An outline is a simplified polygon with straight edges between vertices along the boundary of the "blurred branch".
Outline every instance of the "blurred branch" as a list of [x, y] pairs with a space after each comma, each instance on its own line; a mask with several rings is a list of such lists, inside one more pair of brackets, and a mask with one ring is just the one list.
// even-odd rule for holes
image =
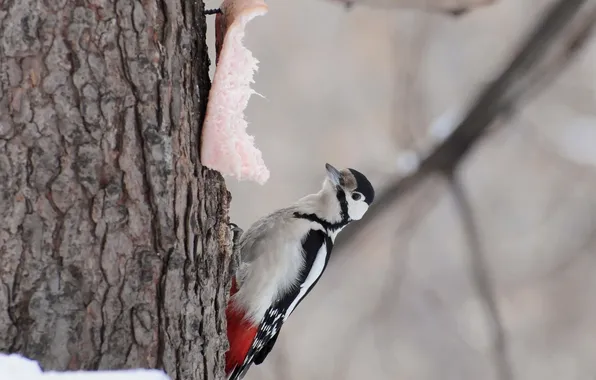
[[474, 220], [473, 210], [463, 187], [457, 178], [455, 173], [449, 173], [447, 177], [456, 207], [460, 215], [463, 229], [469, 247], [470, 269], [474, 286], [486, 305], [488, 318], [491, 322], [494, 340], [493, 355], [493, 359], [498, 380], [512, 380], [514, 377], [507, 353], [507, 347], [506, 334], [502, 324], [497, 302], [494, 295], [494, 288], [485, 258], [480, 239], [480, 234]]
[[[558, 0], [552, 4], [522, 44], [507, 68], [482, 91], [463, 119], [451, 134], [419, 163], [417, 170], [392, 182], [377, 198], [362, 221], [350, 225], [346, 228], [349, 232], [342, 234], [336, 243], [336, 250], [346, 245], [357, 237], [358, 233], [383, 212], [387, 210], [388, 206], [418, 185], [424, 179], [433, 174], [453, 172], [465, 156], [487, 131], [494, 121], [503, 116], [509, 116], [528, 96], [531, 91], [560, 72], [583, 47], [594, 26], [596, 13], [594, 0]], [[571, 33], [562, 33], [571, 29]]]
[[460, 16], [473, 10], [479, 8], [495, 3], [497, 0], [461, 0], [457, 1], [449, 0], [330, 0], [334, 3], [342, 3], [348, 10], [355, 6], [365, 6], [384, 9], [400, 8], [411, 9], [416, 9], [428, 12], [444, 13], [453, 16]]
[[[394, 356], [390, 344], [395, 341], [395, 329], [387, 325], [393, 321], [392, 314], [392, 308], [399, 304], [399, 299], [401, 291], [401, 286], [407, 273], [408, 263], [411, 251], [410, 247], [413, 235], [427, 217], [431, 210], [435, 208], [441, 198], [442, 192], [436, 187], [427, 187], [426, 193], [413, 200], [404, 212], [408, 216], [405, 222], [398, 225], [394, 232], [392, 252], [401, 251], [401, 255], [389, 255], [388, 268], [379, 294], [377, 303], [370, 313], [367, 323], [372, 329], [372, 336], [377, 352], [380, 368], [391, 378], [395, 372], [394, 365], [400, 360]], [[365, 324], [360, 322], [360, 326]]]

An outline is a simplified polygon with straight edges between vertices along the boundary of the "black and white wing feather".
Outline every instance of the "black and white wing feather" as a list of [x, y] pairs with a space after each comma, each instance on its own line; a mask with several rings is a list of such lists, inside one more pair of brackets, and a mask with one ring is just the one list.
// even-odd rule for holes
[[318, 281], [327, 265], [332, 248], [333, 242], [324, 231], [311, 229], [302, 244], [305, 257], [305, 262], [298, 279], [299, 286], [293, 288], [268, 308], [259, 326], [258, 330], [242, 366], [235, 368], [228, 378], [230, 380], [241, 380], [251, 364], [260, 365], [271, 351], [276, 341], [282, 326], [285, 321]]

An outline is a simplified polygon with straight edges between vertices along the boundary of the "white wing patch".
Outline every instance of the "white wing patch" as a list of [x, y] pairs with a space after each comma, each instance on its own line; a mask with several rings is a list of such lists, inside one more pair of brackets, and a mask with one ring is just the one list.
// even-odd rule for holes
[[300, 289], [299, 293], [290, 305], [286, 312], [284, 316], [284, 323], [300, 301], [306, 294], [313, 285], [316, 280], [320, 277], [324, 269], [327, 255], [328, 255], [327, 246], [325, 242], [320, 248], [315, 259], [311, 268], [304, 282], [300, 285]]

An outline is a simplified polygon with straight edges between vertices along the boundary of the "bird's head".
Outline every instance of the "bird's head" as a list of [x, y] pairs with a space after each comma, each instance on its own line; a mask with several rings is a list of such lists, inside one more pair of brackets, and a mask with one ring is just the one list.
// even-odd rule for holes
[[334, 193], [340, 205], [342, 212], [347, 215], [342, 215], [342, 219], [344, 218], [352, 220], [360, 220], [366, 212], [373, 201], [375, 196], [375, 192], [373, 187], [369, 180], [363, 174], [356, 170], [351, 168], [339, 170], [327, 163], [326, 165], [327, 176], [324, 185], [324, 191]]

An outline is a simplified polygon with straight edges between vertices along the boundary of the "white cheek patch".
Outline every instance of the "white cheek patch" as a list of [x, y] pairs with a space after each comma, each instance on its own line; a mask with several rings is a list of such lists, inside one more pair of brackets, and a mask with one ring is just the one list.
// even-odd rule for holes
[[354, 201], [350, 199], [348, 199], [348, 212], [350, 219], [355, 220], [360, 220], [368, 209], [369, 205], [365, 202], [361, 200], [359, 201]]

